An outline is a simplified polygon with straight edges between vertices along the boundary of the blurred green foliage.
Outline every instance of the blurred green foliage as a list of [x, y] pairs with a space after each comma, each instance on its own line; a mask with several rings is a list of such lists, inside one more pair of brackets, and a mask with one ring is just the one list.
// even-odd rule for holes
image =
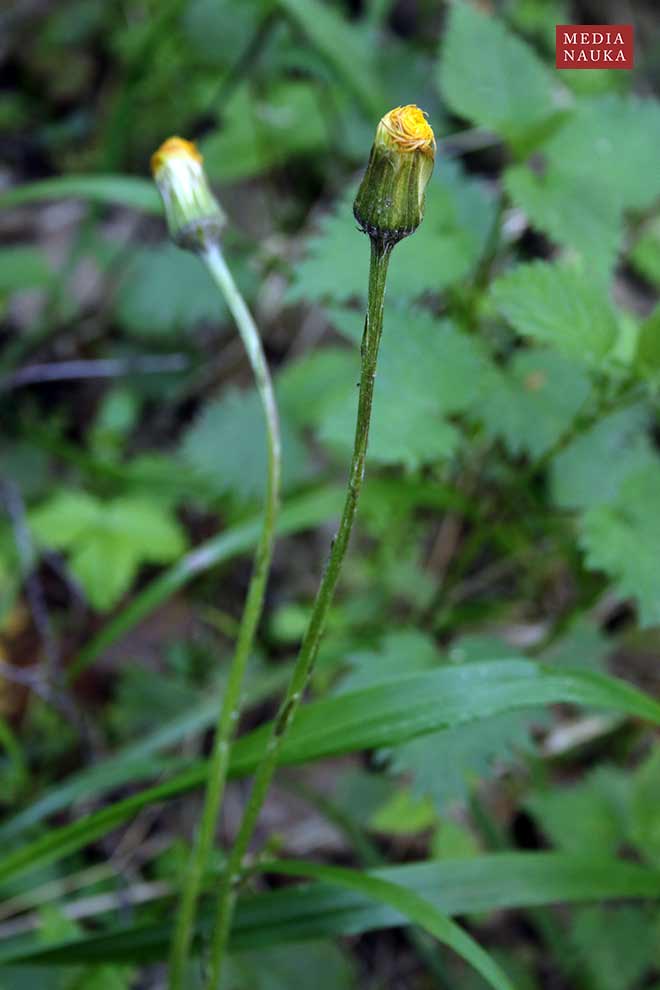
[[[541, 660], [557, 678], [570, 667], [587, 677], [614, 673], [657, 695], [660, 610], [658, 387], [660, 380], [660, 121], [657, 11], [653, 3], [603, 4], [602, 20], [636, 24], [635, 71], [554, 70], [554, 24], [593, 21], [593, 4], [542, 0], [485, 4], [323, 0], [125, 0], [69, 0], [50, 9], [18, 1], [0, 14], [4, 159], [0, 177], [0, 496], [0, 791], [5, 819], [0, 875], [12, 876], [12, 856], [34, 849], [39, 870], [4, 881], [0, 911], [0, 990], [120, 990], [161, 985], [150, 963], [166, 952], [171, 885], [185, 868], [195, 798], [175, 809], [160, 790], [140, 803], [143, 788], [162, 779], [178, 795], [201, 780], [204, 737], [231, 650], [247, 578], [244, 560], [263, 489], [265, 447], [259, 410], [227, 311], [197, 261], [168, 244], [148, 171], [149, 154], [171, 132], [197, 140], [229, 220], [226, 253], [262, 328], [284, 421], [285, 518], [248, 695], [247, 730], [266, 720], [304, 625], [329, 533], [352, 442], [368, 255], [350, 210], [377, 120], [391, 106], [414, 102], [427, 109], [439, 143], [423, 227], [398, 247], [392, 262], [360, 529], [330, 621], [312, 691], [357, 706], [358, 692], [387, 686], [414, 693], [415, 680], [455, 667], [468, 686], [498, 661]], [[282, 773], [270, 849], [369, 867], [391, 864], [392, 878], [436, 899], [444, 884], [415, 879], [402, 864], [417, 858], [470, 900], [433, 901], [442, 911], [456, 908], [520, 989], [639, 990], [659, 980], [660, 759], [658, 745], [618, 681], [609, 681], [615, 710], [519, 706], [414, 731], [423, 706], [397, 716], [396, 737], [372, 752]], [[226, 987], [278, 990], [314, 975], [320, 987], [482, 987], [484, 982], [412, 927], [402, 936], [330, 940], [400, 923], [387, 908], [316, 882], [297, 902], [257, 881], [261, 891], [245, 903]], [[135, 797], [139, 815], [129, 824], [120, 802]], [[640, 895], [649, 901], [604, 905], [603, 898]], [[50, 946], [58, 964], [30, 965]], [[336, 754], [342, 726], [326, 726]], [[290, 786], [302, 808], [288, 813]], [[313, 743], [323, 751], [318, 713]], [[74, 661], [85, 678], [66, 677]]]

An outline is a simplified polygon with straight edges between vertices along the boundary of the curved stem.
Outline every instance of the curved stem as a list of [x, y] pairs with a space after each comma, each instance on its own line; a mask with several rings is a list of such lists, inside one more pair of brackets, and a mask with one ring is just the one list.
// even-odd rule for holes
[[252, 574], [241, 620], [234, 654], [218, 715], [209, 766], [203, 809], [196, 842], [185, 878], [171, 945], [169, 978], [171, 990], [182, 990], [186, 985], [186, 968], [188, 963], [198, 897], [204, 871], [212, 846], [226, 781], [231, 741], [238, 723], [242, 685], [256, 630], [262, 611], [266, 583], [271, 561], [275, 526], [279, 500], [281, 448], [278, 414], [272, 382], [256, 326], [227, 266], [219, 246], [211, 243], [201, 253], [201, 257], [228, 304], [236, 323], [250, 361], [265, 417], [268, 457], [266, 495], [262, 530], [256, 550]]
[[298, 655], [287, 691], [276, 716], [264, 756], [256, 771], [251, 792], [237, 836], [220, 883], [211, 947], [210, 966], [206, 984], [207, 990], [217, 990], [224, 960], [242, 866], [256, 823], [277, 764], [283, 741], [300, 702], [314, 665], [352, 530], [364, 474], [377, 359], [382, 329], [385, 286], [391, 246], [372, 240], [368, 304], [361, 350], [361, 376], [355, 438], [347, 491], [340, 523], [313, 606], [308, 626]]

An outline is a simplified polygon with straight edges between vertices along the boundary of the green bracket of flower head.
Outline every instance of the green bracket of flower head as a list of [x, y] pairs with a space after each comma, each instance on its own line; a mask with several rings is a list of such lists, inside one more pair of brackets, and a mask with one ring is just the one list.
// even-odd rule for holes
[[432, 130], [423, 111], [414, 105], [394, 108], [382, 118], [377, 129], [368, 164], [354, 204], [354, 214], [362, 230], [372, 238], [391, 246], [415, 231], [423, 218], [426, 187], [433, 171], [436, 144]]
[[225, 216], [210, 188], [202, 164], [202, 157], [193, 143], [177, 137], [170, 137], [151, 157], [151, 169], [162, 199], [170, 236], [179, 247], [194, 251], [198, 251], [217, 241], [225, 224]]

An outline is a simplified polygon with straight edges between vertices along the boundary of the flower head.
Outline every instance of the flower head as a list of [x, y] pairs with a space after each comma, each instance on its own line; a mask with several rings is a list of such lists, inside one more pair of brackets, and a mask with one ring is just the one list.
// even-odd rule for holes
[[414, 104], [395, 108], [387, 113], [380, 121], [376, 133], [375, 141], [379, 142], [395, 151], [404, 152], [410, 152], [419, 151], [434, 160], [436, 145], [433, 131], [427, 121], [425, 112]]
[[217, 238], [224, 224], [224, 215], [209, 186], [203, 166], [203, 158], [193, 143], [178, 137], [171, 137], [160, 146], [151, 158], [151, 170], [163, 201], [170, 236], [179, 246], [193, 250], [200, 250], [211, 240]]
[[433, 170], [436, 146], [434, 135], [423, 111], [414, 104], [395, 108], [384, 115], [378, 125], [367, 168], [354, 204], [354, 214], [363, 231], [373, 238], [392, 245], [415, 231], [423, 217], [425, 190]]

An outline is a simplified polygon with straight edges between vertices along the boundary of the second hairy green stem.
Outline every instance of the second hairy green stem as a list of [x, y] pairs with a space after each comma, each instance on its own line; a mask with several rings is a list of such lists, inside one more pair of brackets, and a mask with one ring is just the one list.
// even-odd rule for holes
[[237, 836], [220, 883], [206, 986], [210, 990], [218, 990], [243, 863], [262, 806], [275, 770], [286, 733], [298, 707], [313, 668], [350, 538], [364, 475], [377, 360], [382, 330], [385, 284], [392, 245], [372, 239], [367, 313], [361, 349], [361, 376], [355, 438], [346, 497], [339, 526], [314, 603], [309, 622], [286, 693], [274, 722], [264, 755], [256, 771], [251, 792]]
[[241, 620], [234, 654], [217, 720], [210, 761], [203, 809], [196, 842], [186, 875], [175, 924], [170, 957], [170, 990], [184, 990], [197, 902], [204, 872], [213, 843], [228, 770], [230, 743], [238, 723], [242, 686], [263, 604], [266, 582], [270, 566], [279, 499], [281, 450], [279, 424], [273, 386], [257, 329], [242, 296], [236, 286], [219, 247], [212, 242], [201, 252], [201, 256], [214, 281], [221, 291], [236, 322], [250, 362], [265, 415], [268, 458], [266, 493], [263, 524], [254, 560], [253, 570]]

